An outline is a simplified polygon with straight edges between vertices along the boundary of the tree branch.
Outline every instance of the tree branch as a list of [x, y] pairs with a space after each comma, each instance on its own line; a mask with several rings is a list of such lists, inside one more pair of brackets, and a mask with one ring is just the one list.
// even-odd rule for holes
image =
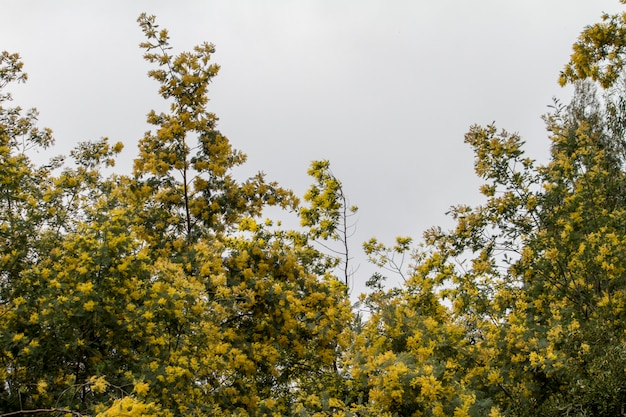
[[6, 413], [0, 414], [0, 417], [9, 417], [25, 415], [29, 415], [45, 413], [56, 413], [71, 414], [77, 417], [85, 417], [79, 412], [66, 409], [56, 408], [51, 408], [49, 409], [41, 409], [23, 410]]

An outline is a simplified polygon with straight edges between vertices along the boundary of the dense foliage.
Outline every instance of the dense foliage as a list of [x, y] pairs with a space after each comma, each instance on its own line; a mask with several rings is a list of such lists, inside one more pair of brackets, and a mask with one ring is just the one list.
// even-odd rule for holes
[[[172, 54], [167, 31], [157, 28], [154, 17], [143, 15], [138, 20], [146, 39], [141, 45], [168, 110], [147, 115], [152, 129], [140, 140], [132, 174], [109, 174], [123, 145], [103, 139], [78, 144], [68, 162], [58, 157], [43, 165], [33, 164], [30, 153], [53, 145], [52, 131], [36, 127], [37, 112], [9, 106], [8, 84], [27, 80], [18, 54], [1, 53], [0, 60], [0, 416], [38, 415], [161, 416], [291, 415], [396, 416], [611, 416], [626, 415], [626, 96], [623, 66], [626, 13], [608, 17], [584, 30], [560, 79], [575, 86], [574, 98], [566, 106], [556, 100], [545, 120], [551, 145], [551, 159], [543, 166], [524, 156], [522, 138], [492, 126], [472, 126], [464, 139], [475, 151], [475, 171], [483, 180], [484, 203], [475, 207], [460, 205], [450, 209], [456, 226], [449, 230], [432, 227], [416, 247], [410, 238], [399, 238], [391, 247], [372, 239], [363, 245], [368, 257], [381, 270], [368, 280], [369, 291], [352, 307], [349, 298], [349, 216], [354, 212], [327, 161], [315, 161], [309, 170], [314, 182], [301, 203], [292, 192], [266, 180], [262, 173], [241, 182], [231, 172], [246, 160], [216, 128], [216, 116], [206, 110], [209, 83], [220, 69], [210, 61], [215, 47], [207, 43], [179, 55]], [[288, 230], [262, 216], [268, 206], [279, 206], [301, 218], [301, 230]], [[388, 289], [384, 270], [400, 273], [404, 285]]]

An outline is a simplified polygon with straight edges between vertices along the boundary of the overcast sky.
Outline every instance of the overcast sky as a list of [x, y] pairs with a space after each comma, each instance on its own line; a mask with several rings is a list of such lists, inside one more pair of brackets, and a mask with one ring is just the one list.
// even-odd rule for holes
[[[354, 247], [373, 236], [390, 243], [397, 234], [418, 238], [431, 225], [450, 225], [444, 214], [452, 204], [478, 202], [477, 180], [473, 172], [473, 154], [462, 138], [470, 125], [495, 122], [499, 127], [522, 134], [531, 156], [542, 159], [547, 155], [549, 144], [541, 118], [554, 96], [567, 100], [569, 91], [558, 86], [557, 76], [571, 53], [571, 46], [584, 26], [599, 21], [602, 13], [621, 10], [618, 0], [343, 0], [63, 1], [2, 0], [0, 18], [0, 49], [22, 54], [29, 82], [13, 90], [16, 103], [40, 109], [40, 124], [54, 129], [57, 145], [50, 155], [68, 152], [76, 142], [108, 136], [113, 142], [123, 141], [127, 147], [117, 168], [122, 173], [130, 170], [137, 140], [147, 128], [145, 114], [161, 105], [156, 83], [145, 76], [149, 68], [137, 46], [143, 36], [135, 20], [141, 12], [157, 15], [157, 23], [168, 29], [177, 53], [208, 40], [218, 48], [213, 60], [222, 67], [212, 86], [210, 108], [220, 118], [219, 129], [249, 158], [242, 176], [261, 171], [301, 195], [311, 183], [305, 172], [313, 159], [328, 159], [352, 203], [360, 207]], [[366, 270], [364, 257], [354, 259]], [[362, 272], [356, 280], [367, 280]]]

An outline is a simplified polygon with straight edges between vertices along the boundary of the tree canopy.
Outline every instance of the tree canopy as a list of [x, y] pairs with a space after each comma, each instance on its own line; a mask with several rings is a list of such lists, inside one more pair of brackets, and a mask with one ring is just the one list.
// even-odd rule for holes
[[[350, 216], [356, 212], [328, 161], [313, 161], [309, 170], [313, 183], [302, 199], [260, 173], [242, 181], [232, 171], [247, 160], [217, 128], [217, 116], [207, 110], [209, 85], [220, 69], [212, 60], [215, 47], [205, 42], [188, 52], [173, 54], [168, 31], [157, 26], [155, 17], [143, 14], [137, 20], [146, 40], [140, 45], [168, 110], [147, 114], [151, 129], [140, 139], [132, 173], [109, 173], [124, 145], [104, 138], [78, 144], [67, 159], [58, 156], [43, 164], [34, 164], [31, 153], [54, 146], [53, 132], [37, 126], [37, 111], [12, 107], [8, 85], [27, 81], [19, 55], [2, 52], [0, 61], [0, 416], [328, 416], [613, 416], [626, 414], [626, 99], [624, 70], [626, 12], [584, 29], [559, 80], [576, 88], [569, 104], [555, 100], [545, 118], [551, 154], [543, 165], [525, 156], [521, 137], [492, 125], [471, 127], [464, 140], [474, 151], [474, 170], [482, 180], [483, 203], [474, 207], [461, 204], [450, 208], [454, 228], [431, 227], [419, 241], [400, 236], [389, 246], [372, 238], [362, 248], [379, 271], [366, 278], [369, 290], [352, 306], [349, 295], [350, 278], [361, 279], [349, 266]], [[294, 231], [263, 215], [272, 205], [302, 221]], [[390, 272], [401, 275], [403, 284], [390, 288], [385, 280]]]

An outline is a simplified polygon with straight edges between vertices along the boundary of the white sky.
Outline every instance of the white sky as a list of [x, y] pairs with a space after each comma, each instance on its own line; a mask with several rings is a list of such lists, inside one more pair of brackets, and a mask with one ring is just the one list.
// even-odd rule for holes
[[[161, 105], [157, 84], [145, 75], [149, 67], [137, 45], [143, 36], [135, 20], [141, 12], [155, 14], [160, 25], [169, 30], [176, 53], [206, 41], [216, 44], [215, 62], [222, 66], [210, 93], [210, 109], [220, 118], [219, 129], [250, 158], [242, 172], [247, 176], [260, 171], [302, 195], [310, 183], [306, 173], [311, 159], [328, 159], [352, 202], [360, 207], [353, 251], [360, 251], [360, 243], [374, 236], [389, 244], [399, 234], [419, 239], [423, 231], [434, 224], [448, 225], [444, 212], [453, 204], [478, 202], [478, 181], [473, 172], [473, 154], [462, 138], [471, 124], [495, 123], [501, 128], [522, 134], [531, 156], [541, 159], [547, 155], [549, 145], [541, 117], [554, 95], [567, 101], [568, 91], [557, 86], [557, 76], [571, 53], [571, 46], [584, 26], [599, 21], [602, 13], [621, 10], [618, 0], [339, 0], [88, 1], [3, 0], [0, 11], [0, 49], [22, 54], [29, 83], [14, 89], [15, 103], [40, 109], [40, 124], [54, 129], [57, 145], [50, 155], [68, 152], [76, 142], [108, 136], [113, 142], [123, 141], [127, 147], [117, 169], [122, 173], [130, 170], [137, 140], [147, 128], [145, 114]], [[363, 255], [354, 260], [362, 266], [355, 280], [365, 282], [368, 269]]]

